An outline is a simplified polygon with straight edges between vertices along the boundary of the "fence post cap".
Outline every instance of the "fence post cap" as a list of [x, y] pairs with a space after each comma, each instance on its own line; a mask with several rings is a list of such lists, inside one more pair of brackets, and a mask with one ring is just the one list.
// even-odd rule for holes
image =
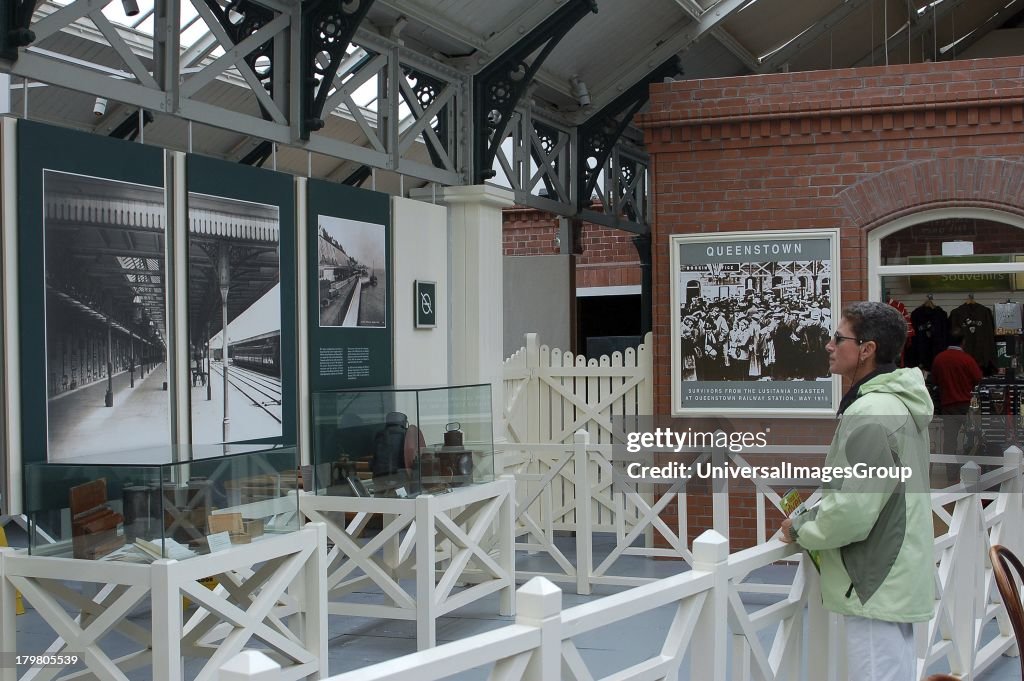
[[578, 443], [583, 442], [589, 443], [589, 432], [584, 429], [580, 429], [574, 432], [574, 441]]
[[555, 584], [543, 577], [534, 577], [517, 590], [517, 610], [520, 618], [533, 621], [537, 621], [557, 615], [561, 610], [562, 592]]
[[275, 678], [280, 670], [280, 665], [260, 650], [244, 650], [232, 658], [221, 667], [222, 677], [232, 679], [249, 678], [257, 681]]
[[1004, 451], [1004, 455], [1008, 460], [1017, 465], [1019, 465], [1024, 457], [1024, 451], [1016, 445], [1012, 445]]
[[704, 532], [694, 540], [692, 552], [695, 564], [708, 564], [724, 562], [729, 558], [729, 540], [715, 530], [709, 529]]
[[964, 482], [977, 483], [980, 478], [980, 467], [975, 461], [970, 461], [961, 467], [961, 481]]

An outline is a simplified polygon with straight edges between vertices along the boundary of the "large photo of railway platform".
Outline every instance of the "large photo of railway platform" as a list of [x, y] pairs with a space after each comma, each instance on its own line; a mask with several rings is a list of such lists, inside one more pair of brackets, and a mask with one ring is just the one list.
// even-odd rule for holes
[[386, 270], [386, 238], [384, 225], [320, 215], [318, 219], [318, 260], [319, 326], [324, 327], [385, 327], [388, 274]]
[[170, 441], [170, 401], [167, 386], [166, 272], [165, 251], [166, 226], [163, 188], [44, 169], [43, 176], [43, 229], [45, 270], [41, 284], [45, 283], [46, 406], [47, 456], [51, 462], [111, 449], [111, 443], [129, 443], [140, 448], [167, 445]]
[[280, 268], [280, 209], [276, 206], [190, 192], [188, 196], [189, 232], [189, 366], [192, 444], [208, 444], [282, 437], [281, 313]]

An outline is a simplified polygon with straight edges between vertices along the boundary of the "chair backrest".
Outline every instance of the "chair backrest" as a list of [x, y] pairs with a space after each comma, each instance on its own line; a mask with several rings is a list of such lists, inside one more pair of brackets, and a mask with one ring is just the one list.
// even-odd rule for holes
[[[993, 545], [990, 550], [989, 555], [993, 568], [997, 586], [1011, 622], [1018, 645], [1024, 642], [1024, 611], [1015, 578], [1008, 566], [1013, 566], [1016, 576], [1024, 581], [1024, 566], [1018, 558], [1008, 549], [1000, 545]], [[1022, 664], [1022, 681], [1024, 681], [1024, 664]]]

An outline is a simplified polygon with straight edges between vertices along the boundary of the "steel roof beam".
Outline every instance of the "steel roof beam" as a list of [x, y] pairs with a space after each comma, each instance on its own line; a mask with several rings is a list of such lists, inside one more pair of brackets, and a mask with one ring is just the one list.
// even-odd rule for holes
[[566, 4], [487, 66], [474, 78], [473, 113], [474, 128], [473, 137], [473, 182], [479, 184], [495, 175], [492, 166], [497, 155], [498, 148], [507, 135], [514, 110], [520, 102], [546, 58], [571, 29], [588, 14], [597, 12], [597, 0], [569, 0]]
[[785, 65], [824, 35], [831, 31], [844, 20], [866, 4], [869, 0], [848, 0], [829, 13], [784, 46], [760, 62], [757, 71], [764, 73], [775, 72]]
[[[680, 30], [672, 30], [666, 39], [658, 43], [656, 47], [640, 58], [634, 60], [625, 68], [614, 73], [613, 77], [594, 94], [592, 104], [594, 108], [600, 110], [609, 104], [623, 92], [634, 84], [644, 79], [656, 65], [663, 64], [673, 56], [683, 54], [700, 40], [711, 33], [733, 13], [742, 7], [749, 0], [724, 0], [711, 9], [697, 16], [692, 8], [680, 0], [675, 1], [693, 21]], [[744, 56], [739, 58], [744, 62], [754, 59], [743, 49]]]
[[751, 70], [756, 70], [757, 60], [730, 35], [721, 28], [720, 24], [726, 20], [732, 14], [748, 4], [749, 0], [722, 0], [707, 10], [695, 12], [692, 3], [685, 0], [676, 0], [677, 4], [698, 24], [697, 28], [698, 32], [697, 40], [709, 33]]
[[979, 40], [992, 31], [1001, 28], [1011, 17], [1020, 12], [1024, 12], [1024, 5], [1013, 4], [1005, 6], [955, 46], [954, 53], [963, 53], [976, 43]]

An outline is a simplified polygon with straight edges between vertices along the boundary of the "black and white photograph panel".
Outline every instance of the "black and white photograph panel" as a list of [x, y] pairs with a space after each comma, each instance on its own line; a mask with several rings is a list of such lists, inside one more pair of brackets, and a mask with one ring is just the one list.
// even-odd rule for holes
[[49, 462], [110, 450], [113, 443], [127, 443], [142, 448], [169, 444], [171, 440], [167, 368], [166, 283], [165, 237], [166, 219], [163, 188], [47, 170], [43, 174], [46, 333], [47, 455]]
[[387, 274], [385, 225], [321, 215], [318, 218], [318, 259], [319, 323], [320, 327], [386, 327]]
[[280, 268], [280, 207], [194, 193], [189, 193], [189, 366], [192, 444], [235, 442], [282, 436], [281, 319]]
[[678, 341], [673, 350], [673, 414], [705, 414], [724, 409], [746, 414], [783, 415], [832, 413], [838, 400], [839, 383], [829, 372], [826, 346], [835, 329], [839, 295], [836, 265], [837, 231], [798, 232], [782, 230], [773, 232], [741, 232], [674, 236], [671, 257], [673, 261], [672, 301], [676, 311], [673, 325]]

